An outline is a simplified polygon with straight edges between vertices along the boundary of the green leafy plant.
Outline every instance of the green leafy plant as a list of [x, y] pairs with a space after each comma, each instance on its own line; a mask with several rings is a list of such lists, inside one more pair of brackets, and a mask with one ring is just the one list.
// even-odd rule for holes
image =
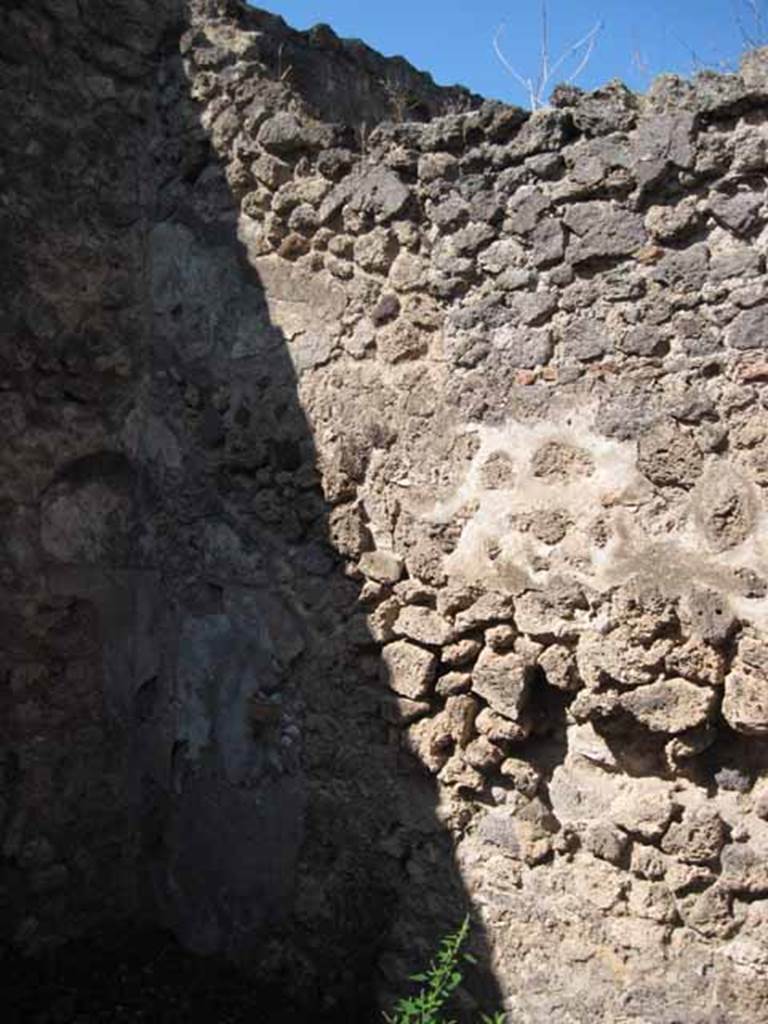
[[[402, 998], [394, 1005], [393, 1016], [383, 1015], [388, 1024], [455, 1024], [455, 1020], [446, 1018], [443, 1014], [453, 994], [462, 982], [461, 963], [475, 964], [476, 959], [462, 949], [469, 933], [469, 917], [467, 916], [457, 930], [443, 938], [435, 958], [425, 972], [411, 976], [411, 980], [419, 983], [421, 987], [416, 995]], [[505, 1013], [498, 1012], [492, 1016], [481, 1014], [481, 1024], [505, 1024]]]

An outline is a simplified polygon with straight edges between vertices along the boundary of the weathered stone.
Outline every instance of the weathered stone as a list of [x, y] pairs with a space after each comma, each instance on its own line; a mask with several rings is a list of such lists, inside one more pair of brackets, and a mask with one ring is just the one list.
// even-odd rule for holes
[[486, 842], [499, 846], [507, 856], [521, 860], [530, 865], [534, 865], [544, 860], [550, 854], [552, 847], [552, 836], [556, 830], [556, 824], [552, 821], [551, 816], [542, 815], [539, 821], [525, 820], [515, 817], [509, 808], [501, 807], [489, 811], [481, 820], [478, 831], [479, 837]]
[[397, 693], [410, 699], [417, 700], [429, 693], [434, 679], [437, 663], [435, 656], [422, 648], [406, 641], [398, 640], [385, 646], [382, 651], [382, 674], [385, 682]]
[[[532, 114], [453, 91], [322, 26], [301, 34], [265, 12], [234, 2], [28, 0], [0, 6], [4, 213], [0, 339], [0, 685], [9, 748], [0, 751], [0, 932], [31, 952], [98, 922], [99, 908], [130, 916], [137, 878], [150, 871], [165, 921], [186, 944], [247, 959], [272, 918], [286, 925], [269, 955], [276, 976], [298, 978], [290, 999], [310, 1018], [318, 980], [330, 1005], [356, 1016], [345, 981], [322, 977], [324, 964], [354, 963], [363, 936], [380, 936], [386, 989], [400, 991], [403, 944], [420, 947], [464, 886], [483, 911], [501, 1006], [533, 1019], [703, 1021], [718, 1007], [738, 1024], [765, 1017], [765, 826], [763, 810], [766, 650], [768, 427], [763, 328], [766, 53], [745, 59], [743, 75], [666, 76], [640, 100], [615, 82], [593, 94], [560, 87], [553, 109]], [[422, 781], [403, 761], [409, 750], [434, 778]]]
[[485, 708], [478, 714], [475, 724], [478, 732], [488, 737], [495, 742], [520, 742], [528, 736], [530, 730], [527, 724], [517, 723], [489, 708]]
[[499, 765], [504, 758], [504, 752], [485, 735], [481, 735], [469, 743], [464, 750], [464, 757], [467, 763], [479, 771], [486, 773], [491, 771]]
[[401, 557], [390, 551], [378, 549], [374, 551], [365, 552], [361, 558], [359, 565], [364, 575], [371, 579], [384, 583], [395, 583], [401, 578], [403, 570], [403, 561]]
[[470, 695], [452, 695], [447, 698], [443, 712], [449, 733], [456, 744], [460, 747], [465, 747], [470, 741], [475, 733], [475, 722], [479, 709], [478, 702]]
[[439, 780], [444, 785], [471, 792], [481, 792], [485, 785], [485, 780], [482, 774], [466, 762], [461, 754], [454, 754], [446, 763], [439, 773]]
[[442, 662], [449, 667], [454, 668], [464, 666], [470, 664], [480, 652], [482, 646], [479, 641], [473, 639], [465, 638], [449, 644], [443, 648], [441, 655]]
[[436, 683], [436, 692], [441, 696], [445, 697], [468, 692], [471, 687], [471, 674], [467, 672], [451, 671], [439, 677]]
[[662, 850], [686, 863], [697, 865], [706, 865], [716, 862], [727, 838], [727, 829], [716, 810], [703, 806], [685, 812], [682, 821], [672, 823], [662, 839]]
[[524, 187], [517, 190], [508, 203], [506, 211], [510, 228], [514, 233], [526, 234], [534, 229], [541, 214], [548, 209], [550, 203], [539, 189], [535, 187]]
[[368, 166], [356, 173], [352, 173], [331, 191], [320, 207], [319, 214], [322, 223], [327, 222], [346, 204], [352, 212], [370, 216], [377, 223], [386, 223], [402, 212], [410, 198], [410, 192], [401, 182], [396, 174], [384, 167], [378, 166]]
[[561, 481], [590, 476], [594, 471], [594, 463], [589, 453], [582, 449], [560, 441], [547, 441], [536, 450], [531, 459], [531, 466], [533, 475], [551, 481]]
[[472, 691], [485, 699], [493, 710], [515, 722], [519, 721], [526, 705], [530, 683], [530, 672], [523, 659], [515, 653], [499, 655], [486, 648], [481, 654], [472, 671]]
[[431, 222], [444, 231], [449, 231], [457, 229], [469, 218], [469, 205], [457, 195], [452, 195], [441, 202], [427, 205], [427, 215]]
[[580, 204], [570, 207], [565, 214], [564, 223], [576, 237], [567, 250], [574, 265], [592, 260], [628, 256], [640, 249], [646, 238], [642, 218], [605, 202], [595, 201]]
[[378, 333], [376, 339], [377, 348], [384, 360], [392, 364], [407, 362], [418, 359], [427, 352], [429, 343], [428, 338], [420, 329], [402, 320], [398, 320], [394, 323], [385, 325]]
[[527, 761], [521, 758], [508, 757], [501, 763], [500, 772], [504, 779], [516, 790], [524, 796], [530, 798], [535, 796], [542, 780], [541, 774]]
[[690, 899], [689, 903], [680, 907], [683, 920], [688, 927], [710, 939], [726, 938], [738, 930], [738, 925], [734, 920], [732, 913], [733, 896], [724, 886], [715, 885]]
[[694, 117], [688, 112], [676, 113], [641, 119], [633, 143], [634, 166], [641, 189], [646, 189], [660, 181], [670, 164], [683, 168], [692, 166], [694, 158], [693, 138], [694, 128]]
[[577, 359], [583, 361], [590, 361], [598, 358], [611, 349], [611, 341], [602, 323], [587, 318], [583, 318], [571, 322], [564, 334], [563, 341], [567, 353]]
[[474, 256], [479, 249], [494, 239], [496, 233], [490, 225], [484, 223], [470, 222], [451, 236], [450, 245], [453, 251], [460, 256]]
[[753, 487], [732, 467], [719, 461], [701, 477], [694, 494], [696, 520], [713, 552], [720, 552], [736, 547], [747, 539], [753, 531], [758, 511], [758, 503]]
[[664, 339], [654, 327], [638, 326], [631, 329], [617, 339], [617, 348], [628, 355], [649, 356], [656, 354], [665, 344]]
[[655, 280], [672, 289], [679, 292], [697, 291], [703, 286], [707, 274], [709, 258], [709, 252], [705, 243], [695, 243], [684, 249], [668, 251], [658, 263], [655, 268], [652, 275]]
[[639, 687], [620, 698], [620, 706], [653, 732], [676, 733], [691, 729], [706, 722], [714, 711], [716, 704], [716, 692], [681, 679], [669, 679]]
[[634, 642], [631, 632], [624, 626], [613, 630], [606, 635], [583, 631], [579, 637], [576, 654], [579, 674], [588, 687], [597, 688], [619, 684], [623, 686], [637, 686], [651, 683], [657, 678], [663, 665], [663, 659], [670, 645], [654, 643], [647, 645]]
[[441, 770], [451, 756], [453, 744], [452, 738], [443, 724], [442, 716], [438, 715], [433, 718], [423, 718], [407, 728], [404, 735], [404, 746], [419, 759], [429, 771], [435, 774]]
[[661, 241], [673, 241], [684, 237], [689, 234], [695, 229], [701, 218], [697, 205], [697, 198], [690, 196], [673, 205], [661, 205], [651, 206], [648, 210], [645, 217], [645, 225], [650, 234]]
[[517, 636], [517, 632], [512, 626], [506, 625], [498, 625], [490, 628], [486, 630], [484, 635], [485, 643], [490, 649], [497, 653], [501, 653], [509, 650], [514, 647]]
[[[632, 848], [630, 866], [632, 873], [652, 881], [658, 881], [665, 877], [667, 870], [664, 859], [657, 849], [636, 843]], [[675, 891], [674, 886], [668, 877], [667, 881], [671, 890]]]
[[381, 702], [382, 716], [393, 725], [398, 726], [407, 725], [429, 714], [431, 708], [429, 703], [415, 700], [395, 694], [382, 695]]
[[490, 244], [478, 255], [478, 264], [485, 273], [497, 275], [511, 268], [519, 268], [525, 259], [525, 252], [520, 243], [512, 239], [501, 239]]
[[492, 336], [493, 346], [510, 365], [526, 369], [534, 368], [546, 364], [550, 359], [554, 348], [551, 331], [547, 328], [527, 329], [506, 326], [497, 329]]
[[727, 345], [736, 350], [766, 349], [768, 345], [768, 319], [765, 306], [759, 306], [739, 313], [726, 330], [725, 337]]
[[394, 627], [401, 608], [400, 602], [392, 598], [383, 601], [371, 612], [366, 617], [366, 626], [371, 638], [378, 643], [387, 643], [395, 638], [395, 631]]
[[358, 506], [353, 504], [338, 506], [331, 514], [329, 524], [329, 535], [336, 549], [345, 555], [354, 559], [359, 559], [364, 552], [372, 548], [372, 539], [369, 531], [363, 520], [361, 512]]
[[426, 267], [423, 260], [411, 253], [401, 252], [394, 261], [390, 269], [389, 278], [389, 285], [397, 291], [410, 291], [424, 286]]
[[748, 896], [765, 898], [768, 894], [768, 866], [762, 853], [752, 846], [741, 843], [732, 843], [723, 849], [721, 855], [721, 873], [720, 884], [731, 893], [742, 893]]
[[551, 291], [539, 291], [535, 292], [520, 292], [515, 298], [512, 308], [520, 323], [529, 326], [542, 324], [548, 320], [557, 307], [557, 301], [556, 294]]
[[530, 235], [530, 240], [533, 247], [532, 263], [539, 268], [550, 267], [563, 259], [566, 247], [566, 233], [561, 220], [550, 216], [541, 219]]
[[509, 595], [491, 591], [483, 593], [477, 600], [471, 602], [469, 606], [457, 614], [455, 620], [455, 628], [458, 633], [464, 633], [496, 623], [510, 622], [513, 618], [514, 606], [514, 599]]
[[565, 646], [556, 643], [546, 647], [538, 658], [538, 664], [545, 674], [547, 682], [558, 689], [566, 691], [574, 691], [580, 687], [581, 682], [578, 676], [574, 652]]
[[514, 463], [508, 453], [501, 451], [491, 453], [484, 462], [480, 472], [483, 486], [489, 489], [508, 489], [514, 484], [515, 478]]
[[709, 207], [716, 219], [728, 228], [740, 235], [749, 234], [760, 222], [759, 214], [763, 201], [762, 196], [743, 192], [739, 192], [732, 196], [714, 195], [709, 203]]
[[703, 464], [702, 454], [694, 438], [672, 424], [664, 422], [640, 438], [638, 446], [638, 467], [652, 482], [661, 486], [692, 486], [697, 480], [701, 472]]
[[669, 923], [677, 920], [677, 908], [673, 897], [668, 887], [663, 882], [651, 882], [638, 879], [634, 879], [632, 885], [628, 900], [628, 906], [632, 915], [640, 918], [644, 918], [661, 923]]
[[395, 624], [395, 628], [398, 633], [423, 644], [434, 646], [441, 646], [450, 642], [453, 636], [453, 632], [449, 623], [436, 612], [428, 608], [419, 606], [410, 606], [402, 609]]
[[728, 601], [722, 595], [711, 589], [693, 587], [685, 597], [681, 611], [690, 624], [692, 630], [701, 640], [714, 645], [723, 645], [736, 629], [737, 621]]
[[453, 180], [457, 177], [459, 169], [457, 159], [449, 153], [427, 153], [419, 157], [418, 164], [418, 176], [420, 180], [429, 182], [441, 179], [447, 181]]
[[268, 151], [279, 156], [289, 156], [304, 149], [319, 149], [330, 140], [330, 132], [323, 126], [316, 125], [310, 126], [305, 125], [294, 115], [288, 112], [279, 112], [267, 119], [259, 130], [258, 141]]
[[568, 624], [573, 622], [576, 612], [585, 610], [588, 606], [585, 594], [576, 582], [566, 577], [553, 577], [546, 589], [535, 589], [527, 590], [517, 598], [515, 608], [515, 621], [521, 631], [540, 637], [551, 635], [560, 636], [573, 632]]
[[269, 188], [274, 191], [291, 179], [293, 172], [292, 167], [289, 163], [267, 153], [263, 153], [251, 164], [251, 170], [255, 177]]
[[370, 272], [386, 274], [397, 253], [397, 244], [391, 232], [387, 228], [378, 227], [371, 232], [357, 238], [354, 243], [354, 259], [363, 269]]
[[584, 832], [583, 841], [584, 847], [596, 857], [618, 866], [622, 865], [629, 848], [629, 840], [626, 834], [611, 825], [603, 824], [593, 824]]
[[675, 814], [679, 809], [679, 804], [669, 790], [657, 787], [648, 787], [647, 793], [636, 787], [619, 796], [612, 804], [610, 815], [613, 822], [630, 834], [637, 835], [646, 841], [654, 841], [660, 839]]
[[381, 298], [371, 313], [371, 319], [375, 325], [379, 326], [394, 319], [399, 315], [401, 308], [400, 301], [396, 295], [392, 294], [384, 294]]
[[723, 717], [736, 732], [758, 736], [768, 735], [768, 684], [764, 675], [746, 670], [742, 667], [730, 672], [725, 679], [725, 691], [722, 709]]

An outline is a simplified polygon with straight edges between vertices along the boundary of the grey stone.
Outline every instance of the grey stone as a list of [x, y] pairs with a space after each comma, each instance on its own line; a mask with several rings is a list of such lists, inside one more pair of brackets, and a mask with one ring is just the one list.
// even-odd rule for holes
[[734, 349], [743, 351], [747, 350], [768, 348], [768, 307], [763, 306], [746, 310], [738, 314], [726, 330], [725, 335], [727, 345]]
[[388, 222], [401, 212], [409, 201], [410, 193], [395, 173], [382, 166], [368, 166], [355, 173], [351, 174], [337, 185], [324, 200], [319, 210], [320, 223], [326, 223], [346, 204], [354, 212], [370, 215], [374, 222], [378, 224]]
[[763, 204], [763, 197], [752, 193], [738, 192], [732, 196], [728, 196], [717, 194], [710, 199], [709, 207], [718, 221], [737, 234], [746, 235], [753, 231], [760, 223], [760, 211]]
[[532, 247], [532, 261], [535, 266], [542, 268], [552, 266], [562, 260], [565, 252], [566, 242], [565, 231], [561, 220], [550, 216], [544, 216], [534, 228], [530, 236], [530, 240]]
[[709, 253], [706, 243], [697, 242], [684, 249], [668, 252], [660, 261], [654, 270], [652, 275], [654, 279], [677, 291], [697, 291], [702, 287], [706, 279], [708, 269]]
[[574, 264], [584, 263], [591, 260], [627, 256], [635, 252], [644, 244], [646, 237], [644, 225], [640, 216], [603, 201], [593, 201], [569, 207], [564, 217], [564, 223], [576, 237], [568, 247], [568, 256]]
[[279, 154], [291, 155], [305, 146], [305, 137], [303, 125], [293, 114], [286, 112], [280, 112], [267, 119], [259, 130], [258, 140], [263, 147], [269, 151]]
[[694, 157], [693, 139], [695, 120], [689, 112], [669, 115], [657, 115], [652, 118], [644, 118], [639, 122], [636, 134], [633, 139], [633, 164], [641, 190], [658, 183], [670, 164], [682, 168], [691, 167]]
[[528, 369], [547, 364], [554, 350], [552, 334], [548, 328], [528, 329], [509, 327], [502, 327], [493, 332], [492, 344], [501, 354], [504, 360], [513, 366]]
[[534, 187], [524, 187], [516, 191], [507, 204], [506, 212], [509, 227], [513, 232], [524, 235], [532, 231], [535, 227], [542, 213], [549, 208], [550, 202], [540, 190]]
[[663, 346], [664, 340], [657, 330], [652, 327], [642, 325], [631, 328], [617, 339], [617, 348], [628, 355], [647, 356], [652, 356]]
[[599, 321], [586, 318], [580, 318], [570, 322], [563, 335], [563, 343], [566, 353], [581, 361], [588, 361], [599, 358], [611, 349], [611, 341], [603, 323]]

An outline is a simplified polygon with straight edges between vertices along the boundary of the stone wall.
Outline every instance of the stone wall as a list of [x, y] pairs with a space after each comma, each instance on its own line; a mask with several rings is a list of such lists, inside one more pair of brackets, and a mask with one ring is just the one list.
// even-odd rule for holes
[[22, 119], [3, 144], [7, 230], [2, 400], [10, 430], [2, 458], [5, 773], [4, 920], [7, 937], [32, 947], [119, 911], [166, 922], [192, 947], [251, 959], [307, 998], [362, 1019], [372, 986], [384, 1001], [435, 936], [473, 907], [478, 945], [494, 972], [465, 1004], [503, 1002], [514, 1022], [748, 1022], [768, 1011], [768, 518], [768, 401], [765, 174], [768, 169], [768, 57], [748, 54], [739, 76], [662, 77], [641, 97], [614, 83], [591, 95], [565, 88], [537, 115], [447, 89], [322, 27], [304, 35], [236, 1], [123, 8], [52, 1], [8, 9], [0, 52], [3, 77], [24, 101]]

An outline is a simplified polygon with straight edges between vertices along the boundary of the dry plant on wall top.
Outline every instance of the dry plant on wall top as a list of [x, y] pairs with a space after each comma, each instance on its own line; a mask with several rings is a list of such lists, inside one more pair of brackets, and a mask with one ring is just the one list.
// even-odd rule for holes
[[765, 46], [768, 41], [766, 34], [766, 14], [764, 10], [765, 5], [757, 0], [732, 0], [736, 20], [745, 48], [752, 49]]
[[[550, 24], [549, 9], [546, 0], [541, 1], [540, 59], [536, 75], [527, 77], [518, 70], [503, 51], [501, 41], [505, 28], [503, 24], [498, 27], [493, 39], [494, 53], [505, 68], [525, 92], [531, 109], [535, 110], [543, 108], [553, 85], [560, 81], [570, 84], [584, 71], [590, 60], [603, 25], [601, 21], [597, 21], [585, 35], [564, 49], [556, 58], [552, 57], [550, 43]], [[577, 66], [563, 79], [557, 79], [573, 62]]]

